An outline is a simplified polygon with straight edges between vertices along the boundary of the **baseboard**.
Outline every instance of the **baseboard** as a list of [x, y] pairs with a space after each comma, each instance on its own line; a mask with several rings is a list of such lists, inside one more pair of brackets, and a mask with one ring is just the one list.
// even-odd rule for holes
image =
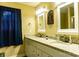
[[11, 56], [12, 57], [22, 57], [26, 55], [24, 54], [20, 54]]

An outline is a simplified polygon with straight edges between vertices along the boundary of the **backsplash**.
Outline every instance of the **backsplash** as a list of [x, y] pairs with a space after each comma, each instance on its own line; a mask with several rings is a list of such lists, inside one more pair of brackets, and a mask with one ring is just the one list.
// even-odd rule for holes
[[79, 44], [79, 35], [77, 36], [72, 36], [72, 43]]

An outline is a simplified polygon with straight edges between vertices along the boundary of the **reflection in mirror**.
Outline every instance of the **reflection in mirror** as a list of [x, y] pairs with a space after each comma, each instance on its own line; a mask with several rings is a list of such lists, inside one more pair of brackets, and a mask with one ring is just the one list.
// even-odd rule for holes
[[75, 24], [74, 19], [75, 21], [74, 16], [74, 3], [70, 4], [61, 8], [60, 9], [60, 20], [61, 18], [60, 23], [60, 28], [63, 29], [74, 29], [75, 28]]
[[39, 18], [40, 22], [39, 20], [39, 27], [40, 29], [44, 29], [44, 24], [43, 20], [43, 16], [42, 14]]
[[45, 15], [46, 14], [42, 13], [38, 15], [38, 32], [45, 32]]

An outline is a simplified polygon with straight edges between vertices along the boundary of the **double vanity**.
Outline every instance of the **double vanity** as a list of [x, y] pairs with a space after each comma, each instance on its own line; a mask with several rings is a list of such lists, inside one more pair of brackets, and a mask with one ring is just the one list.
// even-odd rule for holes
[[[58, 25], [57, 28], [57, 32], [54, 34], [58, 34], [62, 35], [60, 34], [65, 35], [63, 34], [69, 35], [69, 41], [66, 37], [65, 42], [63, 42], [54, 38], [40, 37], [30, 35], [26, 35], [25, 38], [25, 51], [27, 56], [32, 57], [75, 57], [79, 56], [79, 45], [77, 44], [73, 44], [75, 43], [71, 44], [72, 42], [71, 34], [72, 35], [78, 34], [77, 35], [79, 34], [78, 30], [79, 32], [79, 22], [78, 24], [79, 20], [78, 22], [79, 16], [79, 10], [78, 6], [79, 8], [79, 3], [77, 2], [72, 3], [74, 2], [68, 2], [66, 3], [65, 3], [61, 5], [57, 6], [56, 10], [57, 8], [57, 13], [58, 13], [56, 17], [58, 18], [57, 21], [58, 22], [57, 25]], [[46, 25], [48, 25], [48, 26], [50, 25], [46, 24], [47, 18], [46, 20], [47, 16], [47, 11], [48, 13], [47, 9], [45, 10], [46, 9], [42, 9], [45, 11], [41, 11], [38, 15], [37, 13], [38, 25], [37, 23], [38, 27], [38, 32], [36, 33], [41, 33], [41, 32], [45, 33], [46, 31]], [[54, 25], [55, 21], [54, 23], [51, 25]], [[55, 12], [54, 9], [53, 12]], [[56, 20], [55, 18], [54, 20]], [[53, 29], [52, 30], [53, 32]]]
[[36, 36], [26, 35], [25, 40], [25, 46], [26, 44], [25, 49], [26, 55], [30, 57], [75, 57], [79, 56], [79, 45], [77, 44], [66, 43], [55, 39], [50, 38], [46, 39], [47, 38], [41, 38]]

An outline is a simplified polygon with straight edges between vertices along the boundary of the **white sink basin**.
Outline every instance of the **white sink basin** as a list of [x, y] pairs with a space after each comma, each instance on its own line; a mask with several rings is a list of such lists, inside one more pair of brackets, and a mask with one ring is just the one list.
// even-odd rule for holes
[[45, 42], [49, 43], [53, 42], [51, 43], [56, 42], [57, 42], [57, 40], [51, 39], [42, 38], [41, 40]]

